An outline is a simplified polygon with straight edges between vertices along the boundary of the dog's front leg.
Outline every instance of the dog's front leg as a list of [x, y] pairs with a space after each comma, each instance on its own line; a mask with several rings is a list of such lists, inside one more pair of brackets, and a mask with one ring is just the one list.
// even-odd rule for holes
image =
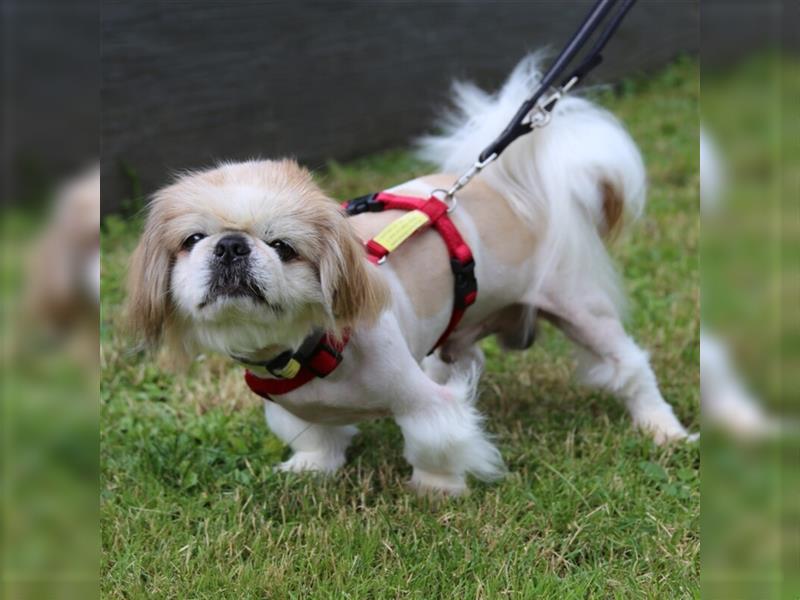
[[278, 466], [279, 470], [295, 472], [314, 471], [328, 474], [334, 472], [345, 463], [345, 451], [353, 436], [359, 431], [353, 426], [339, 426], [312, 424], [297, 417], [272, 401], [265, 400], [265, 414], [268, 426], [275, 435], [291, 447], [294, 453], [291, 458]]
[[404, 456], [414, 468], [410, 484], [421, 494], [459, 495], [467, 491], [466, 476], [469, 473], [482, 480], [495, 480], [506, 472], [499, 450], [488, 440], [482, 426], [482, 418], [475, 406], [478, 369], [456, 372], [442, 386], [433, 381], [418, 366], [405, 379], [403, 409], [394, 415], [403, 433], [405, 443]]

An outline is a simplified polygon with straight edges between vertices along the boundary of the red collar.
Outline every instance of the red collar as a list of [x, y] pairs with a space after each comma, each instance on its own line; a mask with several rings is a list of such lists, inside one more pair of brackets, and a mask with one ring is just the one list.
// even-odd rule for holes
[[[350, 200], [342, 205], [348, 216], [364, 213], [395, 209], [408, 211], [404, 216], [393, 222], [365, 244], [369, 260], [377, 265], [383, 263], [389, 254], [417, 232], [432, 227], [440, 234], [447, 248], [454, 277], [454, 303], [450, 321], [431, 351], [442, 345], [461, 320], [467, 308], [476, 301], [477, 293], [477, 282], [474, 275], [474, 260], [470, 249], [449, 217], [447, 204], [433, 196], [426, 199], [382, 192]], [[342, 360], [342, 353], [349, 337], [346, 333], [338, 342], [335, 337], [326, 332], [315, 345], [306, 340], [299, 350], [281, 363], [278, 378], [262, 378], [247, 370], [245, 378], [252, 391], [265, 398], [290, 392], [300, 387], [316, 377], [325, 377], [334, 370]], [[271, 365], [265, 365], [272, 374], [277, 374]]]
[[349, 339], [349, 333], [345, 332], [338, 340], [329, 333], [325, 333], [313, 347], [303, 356], [302, 349], [292, 355], [286, 363], [293, 368], [292, 362], [296, 363], [296, 370], [291, 377], [261, 378], [249, 370], [245, 371], [245, 380], [252, 391], [268, 400], [271, 395], [279, 395], [288, 393], [302, 386], [316, 377], [323, 378], [335, 370], [342, 359], [342, 352]]

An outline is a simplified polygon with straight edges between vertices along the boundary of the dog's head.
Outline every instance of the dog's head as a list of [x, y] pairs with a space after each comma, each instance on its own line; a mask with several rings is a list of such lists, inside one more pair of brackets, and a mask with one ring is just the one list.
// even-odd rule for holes
[[339, 330], [358, 321], [374, 321], [387, 303], [387, 289], [374, 268], [365, 259], [362, 245], [338, 205], [323, 194], [306, 170], [290, 160], [226, 164], [211, 170], [183, 175], [173, 184], [159, 191], [151, 202], [143, 234], [130, 265], [128, 287], [128, 313], [131, 329], [152, 344], [164, 340], [175, 352], [192, 354], [202, 347], [229, 354], [251, 355], [271, 346], [296, 346], [315, 326]]

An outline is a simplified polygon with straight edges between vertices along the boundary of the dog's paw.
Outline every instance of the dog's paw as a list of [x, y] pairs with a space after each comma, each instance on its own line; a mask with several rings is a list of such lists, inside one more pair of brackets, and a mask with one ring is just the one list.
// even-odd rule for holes
[[332, 474], [342, 466], [345, 462], [345, 458], [344, 454], [333, 454], [325, 452], [296, 452], [290, 459], [277, 466], [278, 471], [299, 473], [308, 472], [323, 474]]
[[677, 419], [671, 409], [671, 408], [654, 411], [639, 415], [634, 417], [634, 425], [639, 429], [651, 435], [654, 441], [658, 445], [664, 445], [679, 441], [695, 441], [700, 437], [696, 434], [690, 435]]
[[455, 497], [465, 495], [468, 491], [464, 475], [452, 475], [434, 474], [414, 467], [412, 476], [409, 482], [409, 486], [420, 496], [442, 497]]

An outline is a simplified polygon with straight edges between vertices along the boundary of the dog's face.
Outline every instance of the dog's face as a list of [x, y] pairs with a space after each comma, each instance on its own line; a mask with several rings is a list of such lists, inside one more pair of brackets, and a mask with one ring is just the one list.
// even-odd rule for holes
[[250, 161], [187, 175], [156, 194], [151, 204], [144, 233], [133, 257], [129, 280], [129, 315], [133, 329], [153, 343], [163, 338], [171, 345], [192, 353], [201, 347], [229, 354], [249, 355], [271, 347], [295, 346], [315, 327], [339, 329], [360, 320], [374, 320], [387, 302], [385, 286], [364, 257], [363, 248], [338, 206], [320, 191], [307, 172], [292, 161]]

